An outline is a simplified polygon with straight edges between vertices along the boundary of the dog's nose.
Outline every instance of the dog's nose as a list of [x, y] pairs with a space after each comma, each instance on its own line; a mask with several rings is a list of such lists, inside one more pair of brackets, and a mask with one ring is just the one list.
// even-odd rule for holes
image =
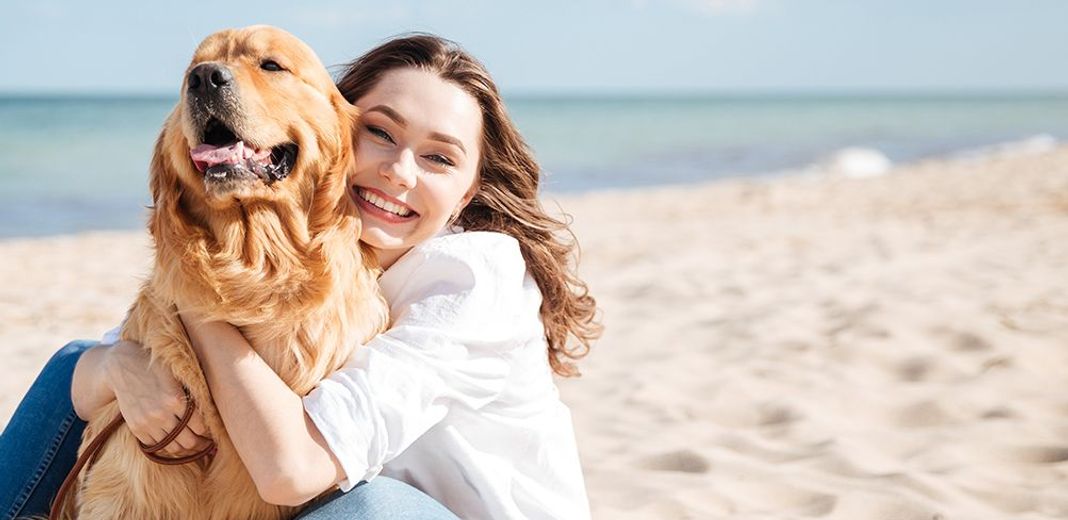
[[215, 63], [206, 63], [195, 66], [191, 71], [189, 75], [187, 84], [190, 91], [200, 93], [211, 93], [229, 86], [233, 80], [232, 72], [226, 67]]

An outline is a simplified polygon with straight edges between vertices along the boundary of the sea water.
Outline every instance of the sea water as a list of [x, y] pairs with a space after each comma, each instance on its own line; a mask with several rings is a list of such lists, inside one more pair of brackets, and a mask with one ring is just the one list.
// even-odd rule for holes
[[[1047, 141], [1068, 139], [1068, 95], [805, 95], [577, 96], [508, 97], [506, 101], [511, 114], [542, 166], [544, 190], [559, 193], [698, 182], [726, 177], [751, 176], [800, 169], [827, 159], [841, 149], [858, 147], [878, 152], [897, 164], [1041, 136]], [[145, 225], [148, 165], [161, 125], [176, 103], [176, 98], [143, 96], [0, 96], [0, 237], [48, 235], [98, 229], [139, 229]]]

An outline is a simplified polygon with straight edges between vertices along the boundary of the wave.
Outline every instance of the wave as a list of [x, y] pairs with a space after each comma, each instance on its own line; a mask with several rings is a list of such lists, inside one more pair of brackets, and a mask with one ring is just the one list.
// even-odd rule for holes
[[950, 155], [950, 159], [977, 160], [985, 160], [993, 158], [1006, 158], [1044, 153], [1050, 152], [1062, 143], [1055, 137], [1049, 134], [1041, 133], [1022, 139], [1002, 142], [987, 146], [972, 148], [960, 151]]

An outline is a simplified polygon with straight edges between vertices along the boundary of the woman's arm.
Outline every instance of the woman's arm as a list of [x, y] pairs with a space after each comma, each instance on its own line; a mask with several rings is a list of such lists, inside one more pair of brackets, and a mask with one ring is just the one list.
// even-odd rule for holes
[[115, 399], [115, 393], [108, 383], [108, 379], [105, 375], [105, 366], [106, 356], [111, 346], [102, 344], [93, 347], [84, 352], [75, 365], [71, 386], [71, 398], [75, 412], [82, 420], [87, 421], [101, 407]]
[[[164, 365], [151, 363], [149, 353], [136, 342], [119, 341], [113, 344], [101, 344], [86, 350], [76, 364], [71, 384], [71, 398], [74, 409], [80, 418], [87, 421], [103, 406], [117, 400], [119, 409], [131, 433], [142, 443], [155, 444], [177, 425], [187, 406], [179, 384]], [[177, 438], [161, 450], [160, 455], [171, 457], [185, 456], [197, 452], [209, 443], [200, 414], [195, 414]]]
[[456, 407], [477, 411], [498, 397], [509, 380], [515, 355], [524, 345], [541, 338], [545, 331], [538, 318], [541, 296], [528, 276], [517, 240], [500, 234], [474, 234], [419, 255], [399, 269], [395, 264], [380, 282], [385, 286], [403, 280], [402, 287], [387, 292], [396, 319], [388, 330], [370, 339], [348, 362], [307, 396], [295, 395], [254, 351], [238, 330], [223, 322], [208, 322], [185, 312], [182, 316], [231, 439], [265, 499], [274, 503], [300, 504], [338, 483], [349, 489], [362, 480], [369, 480]]
[[254, 351], [238, 329], [224, 322], [204, 321], [188, 312], [180, 314], [205, 374], [213, 398], [232, 441], [264, 500], [273, 504], [294, 506], [305, 503], [345, 478], [344, 470], [315, 425], [305, 412], [301, 397], [292, 391], [260, 356]]

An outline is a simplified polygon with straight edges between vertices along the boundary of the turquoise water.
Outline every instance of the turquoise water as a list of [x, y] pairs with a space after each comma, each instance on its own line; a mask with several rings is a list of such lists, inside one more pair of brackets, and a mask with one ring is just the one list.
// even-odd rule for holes
[[[878, 149], [898, 163], [1044, 134], [1068, 140], [1068, 96], [697, 96], [648, 98], [509, 98], [508, 108], [547, 172], [544, 185], [547, 191], [562, 192], [694, 182], [730, 176], [754, 175], [807, 165], [847, 146]], [[155, 138], [175, 99], [144, 97], [17, 97], [0, 97], [0, 237], [46, 235], [92, 229], [135, 229], [144, 226], [144, 206], [148, 205], [147, 167]]]

